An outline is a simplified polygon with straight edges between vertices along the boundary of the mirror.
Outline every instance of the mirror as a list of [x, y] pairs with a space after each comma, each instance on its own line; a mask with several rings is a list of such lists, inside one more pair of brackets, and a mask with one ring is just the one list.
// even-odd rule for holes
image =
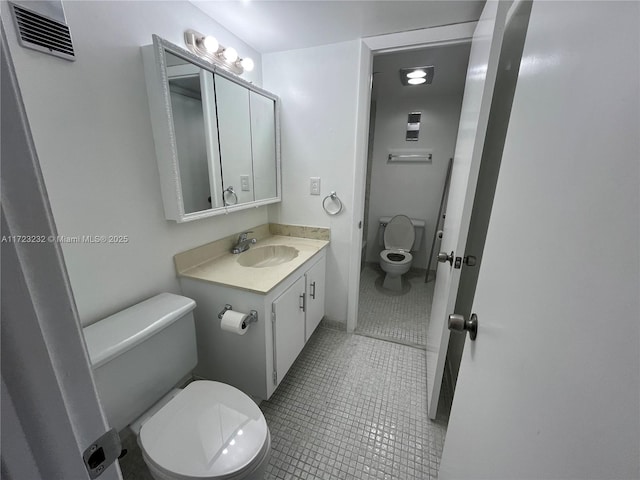
[[276, 104], [274, 100], [251, 91], [249, 97], [251, 116], [251, 138], [253, 153], [253, 161], [254, 189], [255, 200], [261, 200], [275, 197], [278, 191], [276, 174], [276, 170], [272, 167], [277, 164], [276, 153], [276, 137], [275, 126]]
[[154, 35], [154, 43], [142, 49], [156, 153], [160, 175], [163, 201], [166, 219], [184, 222], [280, 201], [279, 108], [279, 101], [277, 97], [208, 62]]
[[216, 126], [215, 111], [208, 107], [213, 103], [210, 96], [213, 74], [192, 64], [166, 51], [166, 66], [177, 153], [184, 212], [191, 213], [222, 206], [222, 188], [219, 170], [208, 166], [218, 164], [218, 150], [210, 147], [218, 142], [215, 138]]
[[218, 129], [223, 182], [225, 191], [224, 196], [225, 203], [229, 205], [246, 203], [254, 200], [252, 148], [251, 133], [251, 120], [249, 104], [249, 91], [243, 87], [217, 74], [215, 80], [216, 105], [219, 118], [224, 119], [219, 125]]

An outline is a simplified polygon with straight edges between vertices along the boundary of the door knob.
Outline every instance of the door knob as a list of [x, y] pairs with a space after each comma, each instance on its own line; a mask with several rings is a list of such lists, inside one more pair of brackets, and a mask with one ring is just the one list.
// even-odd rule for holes
[[438, 262], [442, 263], [449, 262], [452, 266], [454, 257], [453, 256], [454, 252], [453, 251], [449, 254], [448, 254], [444, 252], [440, 252], [438, 255]]
[[471, 267], [476, 265], [477, 261], [476, 257], [471, 255], [469, 255], [464, 257], [464, 264]]
[[466, 330], [469, 332], [469, 336], [472, 341], [476, 339], [478, 327], [478, 322], [476, 314], [472, 314], [469, 320], [465, 320], [464, 316], [459, 314], [451, 314], [448, 318], [448, 328], [453, 331], [458, 331], [462, 332]]

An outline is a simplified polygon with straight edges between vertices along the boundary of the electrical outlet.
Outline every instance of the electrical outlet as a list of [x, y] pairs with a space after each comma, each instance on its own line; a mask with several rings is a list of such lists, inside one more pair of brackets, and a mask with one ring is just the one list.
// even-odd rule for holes
[[313, 195], [320, 195], [320, 177], [310, 177], [310, 194]]
[[249, 178], [249, 176], [247, 175], [242, 175], [240, 176], [241, 186], [241, 191], [250, 191]]

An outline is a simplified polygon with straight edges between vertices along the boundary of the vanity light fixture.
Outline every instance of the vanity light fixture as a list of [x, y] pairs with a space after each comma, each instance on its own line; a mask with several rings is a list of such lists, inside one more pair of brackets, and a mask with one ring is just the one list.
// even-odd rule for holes
[[222, 51], [222, 55], [227, 62], [233, 63], [238, 59], [238, 55], [237, 51], [233, 48], [231, 47], [227, 47]]
[[211, 36], [206, 36], [202, 41], [202, 43], [206, 51], [211, 54], [215, 54], [218, 51], [219, 47], [219, 43], [215, 37]]
[[419, 66], [415, 67], [402, 68], [399, 70], [401, 83], [406, 86], [411, 86], [425, 84], [431, 84], [433, 79], [435, 67], [433, 66]]
[[240, 58], [236, 49], [232, 47], [226, 47], [220, 44], [215, 37], [198, 32], [192, 29], [185, 31], [184, 37], [186, 45], [191, 52], [208, 61], [238, 75], [243, 73], [252, 71], [255, 65], [251, 58]]
[[249, 72], [254, 70], [254, 61], [250, 58], [248, 57], [241, 59], [240, 63], [244, 70]]

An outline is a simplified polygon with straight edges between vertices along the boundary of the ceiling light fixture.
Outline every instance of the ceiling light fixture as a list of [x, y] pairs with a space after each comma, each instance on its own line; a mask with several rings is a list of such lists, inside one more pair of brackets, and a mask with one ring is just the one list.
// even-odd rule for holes
[[416, 78], [422, 78], [427, 76], [427, 73], [423, 70], [413, 70], [413, 71], [406, 74], [407, 78], [411, 79]]
[[401, 68], [399, 71], [401, 83], [406, 86], [410, 86], [431, 84], [433, 80], [435, 67], [433, 66], [418, 66], [414, 67]]
[[187, 30], [184, 35], [186, 47], [193, 53], [203, 59], [211, 63], [238, 75], [243, 73], [252, 71], [255, 67], [254, 61], [250, 58], [240, 58], [236, 49], [220, 45], [216, 38], [212, 36], [203, 34], [194, 30]]

